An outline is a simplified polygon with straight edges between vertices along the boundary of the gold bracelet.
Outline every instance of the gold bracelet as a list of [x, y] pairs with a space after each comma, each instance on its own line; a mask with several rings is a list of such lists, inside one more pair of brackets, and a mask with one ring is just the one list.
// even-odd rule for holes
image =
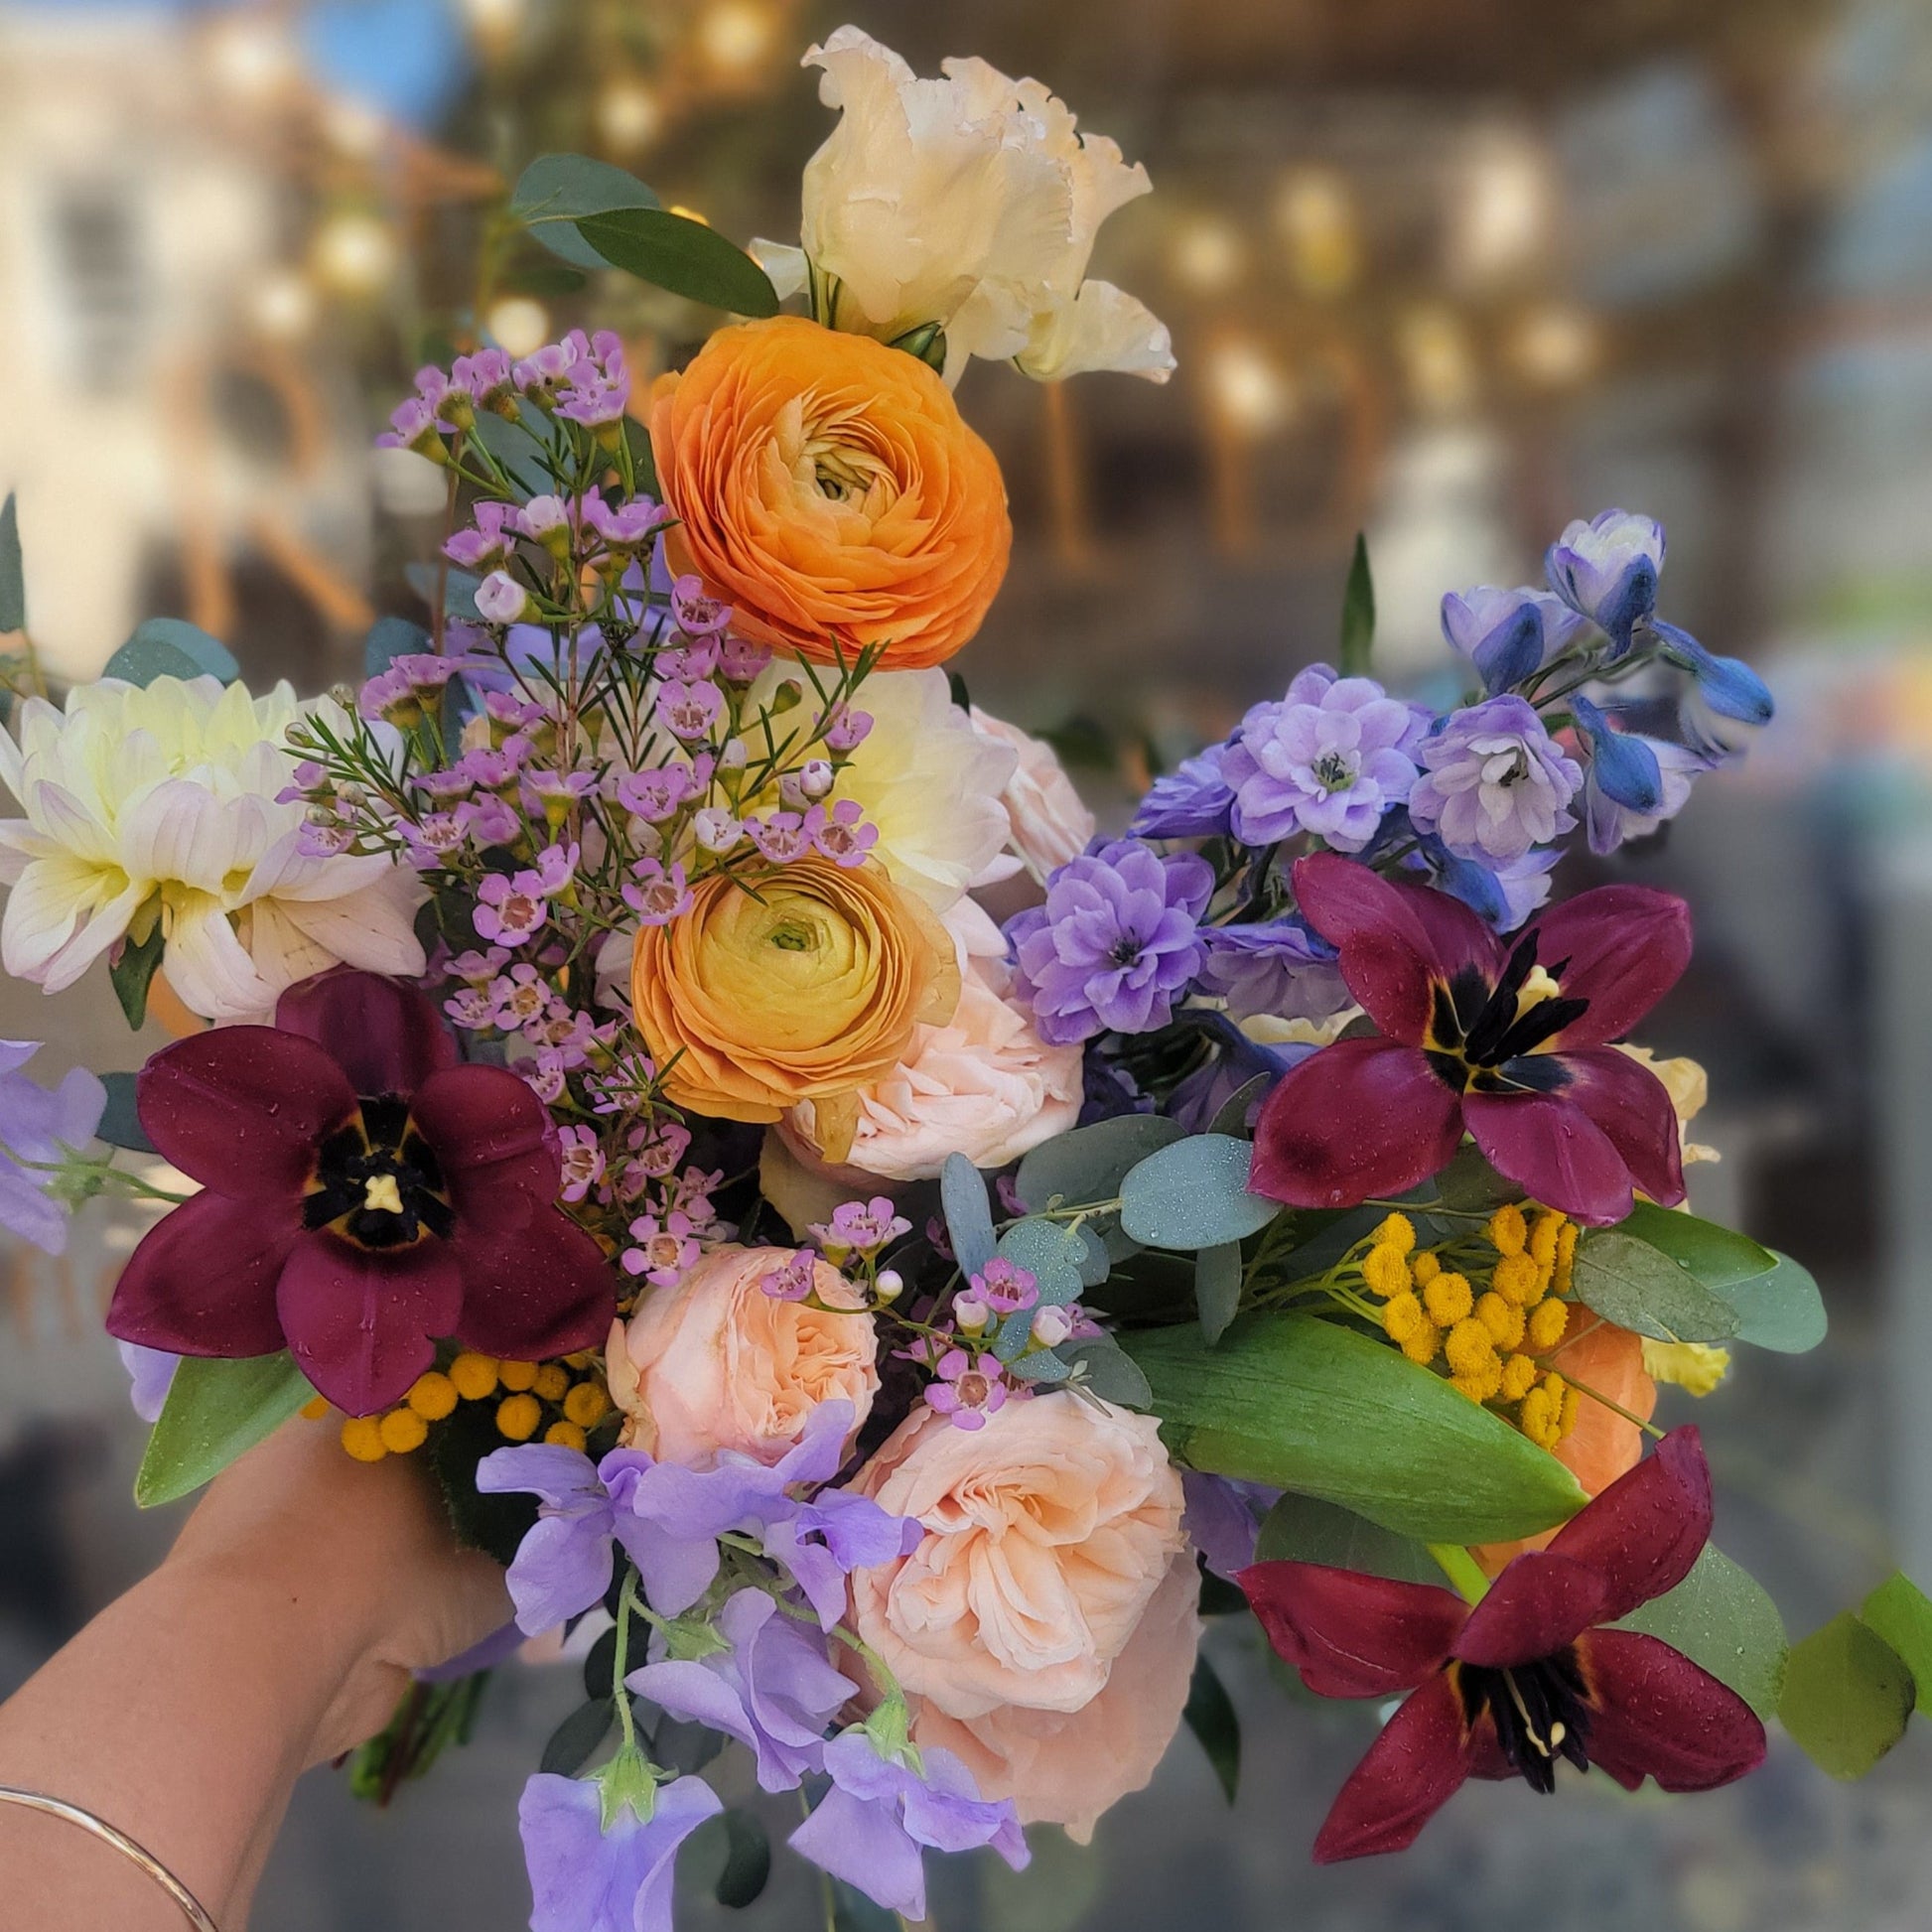
[[0, 1803], [11, 1803], [65, 1821], [114, 1848], [168, 1893], [196, 1932], [219, 1932], [211, 1918], [183, 1883], [143, 1847], [111, 1824], [80, 1807], [43, 1793], [0, 1785]]

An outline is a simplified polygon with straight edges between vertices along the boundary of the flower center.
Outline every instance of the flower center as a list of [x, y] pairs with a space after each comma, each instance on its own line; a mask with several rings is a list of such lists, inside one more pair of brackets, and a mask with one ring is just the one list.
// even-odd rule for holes
[[990, 1388], [988, 1377], [977, 1371], [969, 1371], [959, 1377], [955, 1385], [961, 1403], [966, 1406], [976, 1408], [983, 1406], [988, 1399]]
[[1117, 937], [1107, 955], [1113, 965], [1124, 968], [1132, 965], [1140, 958], [1144, 944], [1138, 936], [1130, 932]]
[[1533, 929], [1517, 943], [1499, 979], [1493, 985], [1474, 967], [1460, 968], [1449, 980], [1435, 982], [1424, 1049], [1433, 1068], [1456, 1092], [1498, 1093], [1558, 1090], [1571, 1077], [1554, 1049], [1557, 1036], [1587, 1010], [1588, 999], [1563, 996], [1560, 980], [1570, 961], [1560, 961], [1553, 973], [1536, 960], [1538, 937]]
[[1454, 1663], [1449, 1666], [1462, 1707], [1465, 1726], [1472, 1730], [1486, 1713], [1492, 1722], [1499, 1746], [1506, 1760], [1535, 1790], [1547, 1794], [1554, 1790], [1556, 1758], [1565, 1757], [1580, 1770], [1589, 1769], [1588, 1744], [1591, 1718], [1587, 1680], [1573, 1646], [1551, 1656], [1505, 1670]]
[[304, 1226], [312, 1230], [327, 1228], [365, 1251], [384, 1252], [411, 1246], [431, 1236], [447, 1237], [454, 1227], [455, 1217], [434, 1153], [416, 1129], [403, 1100], [392, 1095], [361, 1099], [357, 1113], [322, 1144], [303, 1203]]
[[1313, 777], [1329, 793], [1347, 789], [1354, 784], [1357, 774], [1354, 762], [1342, 753], [1332, 750], [1322, 754], [1312, 767]]

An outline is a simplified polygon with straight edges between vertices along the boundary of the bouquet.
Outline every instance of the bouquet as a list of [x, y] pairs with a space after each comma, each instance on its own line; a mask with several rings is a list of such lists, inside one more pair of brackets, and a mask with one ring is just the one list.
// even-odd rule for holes
[[706, 1830], [733, 1903], [763, 1883], [770, 1828], [828, 1875], [840, 1924], [926, 1915], [925, 1852], [1028, 1858], [1028, 1826], [1087, 1835], [1190, 1723], [1233, 1791], [1238, 1720], [1199, 1647], [1203, 1618], [1249, 1615], [1311, 1693], [1393, 1704], [1313, 1846], [1322, 1861], [1401, 1849], [1471, 1774], [1551, 1791], [1573, 1769], [1695, 1792], [1756, 1767], [1773, 1713], [1834, 1773], [1862, 1771], [1900, 1734], [1932, 1609], [1902, 1577], [1792, 1650], [1764, 1591], [1709, 1544], [1714, 1498], [1696, 1428], [1653, 1425], [1658, 1383], [1706, 1395], [1741, 1346], [1799, 1351], [1824, 1336], [1819, 1292], [1801, 1265], [1683, 1208], [1703, 1072], [1632, 1041], [1691, 956], [1686, 905], [1631, 883], [1553, 898], [1553, 870], [1576, 835], [1601, 856], [1655, 832], [1771, 713], [1765, 686], [1659, 615], [1663, 529], [1617, 509], [1563, 530], [1538, 587], [1450, 594], [1442, 617], [1467, 695], [1440, 713], [1372, 677], [1373, 590], [1358, 549], [1337, 652], [1150, 788], [1121, 836], [1100, 835], [1046, 744], [973, 707], [951, 666], [1001, 587], [1011, 536], [1001, 473], [950, 388], [973, 355], [1047, 381], [1094, 369], [1166, 377], [1168, 334], [1136, 299], [1085, 274], [1098, 224], [1149, 182], [1041, 86], [960, 60], [929, 80], [850, 27], [807, 56], [842, 121], [805, 171], [801, 247], [739, 248], [608, 165], [546, 156], [516, 184], [509, 212], [569, 264], [626, 272], [735, 317], [646, 389], [615, 335], [575, 333], [519, 361], [487, 342], [421, 375], [386, 437], [444, 470], [452, 512], [421, 622], [382, 619], [358, 690], [251, 695], [223, 647], [183, 623], [153, 621], [60, 707], [23, 688], [1, 748], [6, 970], [57, 993], [103, 960], [131, 1024], [154, 1012], [179, 1035], [134, 1074], [36, 1087], [6, 1048], [7, 1220], [52, 1245], [72, 1202], [118, 1192], [158, 1204], [108, 1310], [153, 1424], [140, 1500], [180, 1497], [279, 1426], [336, 1430], [345, 1456], [426, 1463], [460, 1536], [506, 1563], [516, 1624], [415, 1690], [350, 1775], [383, 1798], [465, 1731], [489, 1669], [524, 1639], [566, 1636], [587, 1688], [521, 1797], [536, 1932], [668, 1927], [676, 1849]]

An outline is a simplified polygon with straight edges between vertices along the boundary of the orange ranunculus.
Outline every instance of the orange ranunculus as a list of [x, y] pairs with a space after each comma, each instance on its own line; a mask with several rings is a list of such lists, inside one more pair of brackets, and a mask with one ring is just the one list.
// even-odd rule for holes
[[[1582, 1318], [1562, 1345], [1548, 1358], [1547, 1365], [1581, 1390], [1587, 1389], [1648, 1422], [1657, 1400], [1656, 1383], [1644, 1369], [1642, 1337], [1576, 1307], [1572, 1315]], [[1573, 1472], [1587, 1495], [1594, 1496], [1635, 1465], [1642, 1455], [1643, 1438], [1639, 1427], [1587, 1394], [1581, 1394], [1575, 1424], [1551, 1451]], [[1557, 1532], [1555, 1528], [1523, 1540], [1477, 1547], [1472, 1553], [1485, 1572], [1493, 1576], [1517, 1553], [1545, 1548]]]
[[898, 1065], [919, 1024], [944, 1025], [954, 1012], [961, 985], [950, 934], [921, 900], [899, 891], [877, 864], [846, 868], [811, 855], [744, 880], [716, 874], [695, 887], [691, 907], [670, 924], [640, 932], [633, 957], [631, 989], [636, 1026], [665, 1072], [666, 1098], [699, 1113], [741, 1121], [773, 1122], [801, 1102], [813, 1102], [815, 1138], [827, 1159], [843, 1160], [857, 1126], [859, 1092]]
[[712, 595], [733, 605], [740, 634], [820, 662], [882, 644], [886, 668], [920, 668], [944, 661], [975, 633], [1005, 575], [1012, 539], [1003, 482], [991, 450], [963, 421], [943, 380], [915, 356], [859, 335], [834, 332], [802, 318], [780, 317], [717, 331], [685, 370], [660, 376], [652, 392], [649, 426], [660, 490], [680, 520], [666, 538], [673, 567], [700, 575]]

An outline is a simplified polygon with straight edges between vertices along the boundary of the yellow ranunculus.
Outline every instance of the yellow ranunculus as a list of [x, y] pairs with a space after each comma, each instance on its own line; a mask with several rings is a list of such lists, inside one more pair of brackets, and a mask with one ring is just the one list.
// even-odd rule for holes
[[849, 869], [811, 856], [741, 881], [718, 874], [696, 887], [692, 906], [672, 923], [640, 933], [631, 969], [635, 1023], [665, 1073], [666, 1098], [698, 1113], [750, 1122], [772, 1122], [800, 1102], [812, 1101], [820, 1152], [836, 1162], [848, 1151], [858, 1116], [857, 1093], [899, 1063], [918, 1024], [944, 1025], [957, 1005], [960, 981], [952, 940], [932, 912], [872, 863]]

